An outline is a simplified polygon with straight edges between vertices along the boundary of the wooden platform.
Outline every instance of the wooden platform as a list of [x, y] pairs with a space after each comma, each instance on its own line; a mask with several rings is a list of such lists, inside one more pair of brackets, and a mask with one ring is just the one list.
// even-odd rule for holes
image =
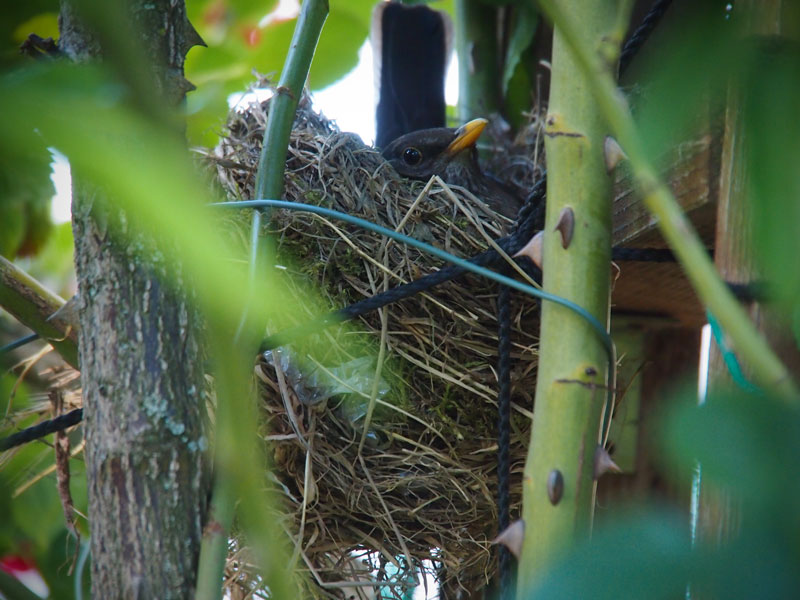
[[[701, 326], [706, 322], [705, 314], [681, 268], [677, 263], [664, 263], [624, 261], [615, 264], [618, 268], [612, 294], [612, 309], [615, 314], [631, 314], [664, 318], [678, 325], [694, 328]], [[720, 160], [720, 141], [718, 136], [707, 132], [678, 146], [669, 161], [670, 165], [665, 174], [671, 188], [710, 252], [714, 243]], [[666, 244], [659, 231], [657, 223], [632, 187], [629, 177], [620, 175], [616, 184], [613, 211], [613, 245], [635, 248], [667, 248]]]

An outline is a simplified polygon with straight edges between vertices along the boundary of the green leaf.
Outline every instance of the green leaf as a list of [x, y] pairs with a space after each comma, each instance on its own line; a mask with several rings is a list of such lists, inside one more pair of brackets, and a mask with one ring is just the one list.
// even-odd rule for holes
[[17, 250], [21, 245], [24, 238], [26, 227], [26, 221], [25, 208], [22, 202], [5, 200], [0, 206], [0, 254], [12, 260], [16, 255]]
[[358, 51], [368, 36], [368, 27], [364, 22], [353, 16], [349, 10], [340, 10], [332, 7], [329, 16], [323, 29], [320, 38], [311, 66], [309, 76], [309, 85], [313, 91], [321, 89], [333, 83], [345, 75], [355, 67], [358, 61]]
[[800, 154], [800, 127], [797, 116], [797, 109], [800, 104], [800, 53], [792, 43], [773, 41], [752, 47], [750, 66], [746, 71], [741, 87], [746, 98], [744, 105], [746, 125], [744, 135], [748, 145], [749, 195], [751, 199], [750, 213], [753, 217], [757, 256], [765, 278], [787, 311], [795, 311], [800, 290], [800, 277], [794, 257], [800, 256], [800, 238], [797, 234], [797, 225], [800, 221], [800, 172], [797, 161]]
[[362, 26], [369, 29], [371, 23], [372, 13], [376, 5], [375, 0], [332, 0], [330, 3], [330, 14], [325, 26], [326, 28], [330, 23], [331, 17], [335, 14], [342, 14], [347, 13], [353, 19], [359, 21]]
[[48, 288], [65, 298], [71, 296], [74, 292], [74, 281], [75, 277], [73, 257], [74, 253], [74, 242], [71, 222], [65, 222], [53, 227], [45, 245], [30, 263], [26, 270], [31, 276], [44, 283]]
[[533, 83], [528, 68], [521, 61], [517, 66], [511, 79], [508, 84], [504, 99], [504, 110], [508, 120], [513, 129], [517, 130], [526, 123], [526, 118], [523, 113], [530, 110], [532, 105], [533, 99], [532, 95]]
[[0, 147], [0, 254], [12, 258], [18, 255], [31, 255], [36, 253], [45, 242], [52, 226], [50, 215], [50, 203], [55, 190], [51, 178], [50, 155], [39, 136], [30, 130], [30, 146], [4, 150]]
[[704, 405], [698, 407], [690, 395], [667, 415], [663, 426], [662, 445], [673, 466], [688, 474], [694, 469], [695, 461], [701, 461], [704, 479], [715, 485], [724, 487], [742, 499], [746, 507], [757, 513], [761, 519], [786, 517], [793, 508], [797, 496], [800, 492], [800, 480], [787, 474], [800, 472], [800, 412], [773, 398], [736, 390], [710, 396]]
[[724, 598], [728, 600], [759, 598], [793, 598], [800, 583], [795, 565], [798, 559], [797, 544], [791, 538], [792, 532], [764, 526], [757, 521], [749, 521], [737, 539], [730, 541], [710, 540], [707, 544], [700, 539], [692, 549], [689, 537], [690, 525], [685, 515], [662, 509], [646, 511], [635, 511], [620, 515], [611, 522], [598, 526], [591, 540], [578, 545], [543, 574], [540, 586], [519, 597], [534, 600], [548, 599], [591, 598], [595, 600], [664, 600], [684, 597], [688, 586], [692, 589], [692, 597]]
[[43, 38], [52, 38], [55, 40], [59, 38], [58, 15], [56, 12], [44, 12], [33, 16], [24, 22], [17, 26], [13, 34], [13, 39], [18, 45], [26, 40], [30, 34], [34, 33]]
[[539, 20], [538, 12], [532, 3], [525, 2], [518, 5], [515, 11], [513, 27], [506, 52], [502, 82], [502, 88], [505, 96], [512, 77], [520, 62], [524, 51], [531, 45]]
[[547, 599], [590, 598], [594, 600], [651, 599], [680, 598], [692, 571], [688, 522], [684, 517], [668, 510], [648, 513], [626, 515], [596, 531], [591, 542], [581, 544], [544, 573], [541, 585], [520, 597], [528, 599]]
[[187, 15], [190, 21], [207, 43], [211, 43], [206, 37], [215, 40], [226, 37], [231, 31], [235, 31], [243, 26], [256, 24], [265, 16], [274, 10], [278, 4], [278, 0], [268, 0], [261, 2], [257, 0], [190, 0], [187, 4]]

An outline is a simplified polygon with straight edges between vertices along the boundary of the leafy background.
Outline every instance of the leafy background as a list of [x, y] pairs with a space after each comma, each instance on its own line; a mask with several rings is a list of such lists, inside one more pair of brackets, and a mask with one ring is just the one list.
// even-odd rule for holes
[[[762, 394], [737, 391], [714, 395], [700, 408], [692, 393], [678, 394], [650, 442], [675, 477], [688, 482], [700, 461], [705, 483], [726, 489], [737, 501], [742, 531], [719, 547], [715, 540], [691, 539], [685, 507], [668, 507], [645, 503], [599, 526], [592, 543], [558, 559], [535, 596], [546, 598], [675, 598], [689, 586], [703, 597], [738, 598], [791, 598], [800, 591], [800, 515], [796, 507], [800, 484], [800, 414], [794, 404]], [[15, 49], [29, 32], [56, 36], [57, 1], [36, 0], [6, 5], [0, 25], [0, 108], [7, 117], [0, 126], [0, 250], [65, 296], [71, 291], [71, 228], [49, 224], [49, 147], [56, 147], [96, 180], [107, 185], [130, 211], [155, 231], [178, 236], [206, 307], [234, 324], [242, 307], [229, 305], [218, 289], [231, 289], [237, 275], [214, 258], [214, 223], [196, 210], [198, 199], [210, 200], [185, 157], [107, 91], [116, 74], [101, 70], [67, 70], [58, 64], [24, 62]], [[654, 85], [640, 112], [642, 126], [655, 151], [673, 134], [689, 126], [685, 118], [701, 101], [711, 72], [723, 82], [733, 74], [742, 78], [747, 95], [746, 127], [754, 143], [748, 162], [755, 175], [751, 184], [758, 257], [776, 287], [787, 322], [796, 324], [800, 275], [792, 259], [800, 254], [798, 201], [800, 120], [796, 117], [800, 87], [797, 51], [789, 48], [764, 64], [757, 50], [723, 43], [728, 37], [706, 29], [699, 32], [682, 31], [671, 61], [653, 63]], [[198, 86], [187, 102], [190, 143], [213, 145], [224, 121], [228, 94], [241, 91], [253, 80], [251, 70], [279, 73], [294, 28], [293, 19], [258, 28], [259, 19], [277, 3], [213, 0], [188, 3], [190, 17], [209, 48], [194, 48], [187, 57], [186, 76]], [[52, 474], [43, 474], [52, 462], [52, 448], [38, 442], [0, 459], [0, 555], [23, 555], [35, 560], [56, 599], [75, 597], [73, 576], [68, 574], [77, 546], [67, 536]], [[351, 70], [367, 34], [372, 0], [334, 0], [308, 81], [312, 89], [324, 87]], [[0, 385], [0, 408], [6, 416], [40, 400], [39, 390], [24, 384], [11, 393], [17, 378], [4, 367]], [[105, 129], [138, 140], [154, 151], [130, 164], [103, 146]], [[78, 511], [86, 514], [86, 484], [81, 459], [72, 460], [72, 492]], [[524, 53], [526, 41], [522, 32], [512, 37], [514, 52]], [[0, 323], [5, 337], [18, 332], [5, 317]], [[85, 539], [88, 524], [80, 518], [77, 525]], [[507, 85], [518, 75], [503, 73]], [[31, 423], [34, 417], [16, 423], [20, 428]], [[443, 4], [452, 13], [452, 1]]]

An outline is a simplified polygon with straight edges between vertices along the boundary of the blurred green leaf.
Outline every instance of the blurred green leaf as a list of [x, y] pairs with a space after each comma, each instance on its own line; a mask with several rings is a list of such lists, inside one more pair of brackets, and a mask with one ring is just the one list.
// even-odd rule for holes
[[358, 59], [358, 51], [368, 36], [368, 25], [362, 20], [353, 15], [351, 10], [340, 10], [333, 5], [320, 37], [319, 43], [311, 65], [309, 76], [309, 85], [313, 91], [326, 87], [345, 75], [356, 66]]
[[[27, 220], [25, 205], [19, 201], [4, 200], [0, 207], [0, 255], [10, 258], [15, 258], [17, 250], [22, 244], [25, 235]], [[0, 181], [0, 188], [3, 186]], [[2, 179], [2, 174], [0, 174], [0, 179]]]
[[[373, 0], [330, 0], [330, 14], [329, 19], [336, 14], [342, 14], [347, 13], [351, 19], [358, 21], [362, 27], [369, 29], [371, 24], [372, 12], [377, 3]], [[439, 8], [436, 5], [431, 8]]]
[[46, 243], [38, 254], [24, 270], [48, 287], [49, 289], [65, 298], [71, 296], [74, 291], [74, 264], [73, 260], [74, 250], [74, 243], [71, 222], [66, 222], [53, 227], [52, 231]]
[[674, 512], [660, 510], [647, 513], [630, 513], [594, 532], [592, 541], [580, 545], [566, 557], [556, 563], [544, 576], [541, 585], [522, 597], [533, 600], [590, 598], [596, 600], [646, 599], [651, 600], [681, 598], [692, 573], [688, 522], [685, 517]]
[[52, 226], [50, 215], [50, 204], [54, 191], [51, 175], [50, 154], [32, 127], [27, 144], [14, 148], [0, 148], [0, 253], [9, 258], [13, 258], [18, 255], [31, 255], [36, 253], [46, 241]]
[[[532, 3], [524, 2], [519, 4], [514, 14], [514, 21], [505, 57], [502, 81], [502, 87], [504, 95], [508, 90], [509, 83], [520, 62], [523, 53], [531, 44], [538, 24], [539, 16], [538, 12]], [[528, 96], [532, 89], [528, 86]]]
[[800, 103], [800, 44], [786, 40], [772, 39], [757, 39], [752, 45], [752, 60], [742, 79], [741, 88], [745, 95], [745, 135], [748, 142], [748, 169], [754, 222], [757, 256], [766, 280], [778, 295], [784, 306], [796, 311], [797, 299], [800, 295], [800, 272], [792, 259], [800, 255], [800, 238], [797, 234], [797, 227], [800, 222], [800, 172], [797, 165], [800, 158], [800, 121], [797, 114]]
[[35, 34], [43, 38], [52, 38], [56, 41], [59, 37], [58, 20], [58, 14], [55, 12], [44, 12], [33, 16], [17, 26], [13, 34], [13, 39], [17, 44], [21, 44], [27, 39], [30, 34]]
[[590, 542], [585, 542], [553, 565], [543, 577], [540, 586], [523, 597], [533, 600], [588, 598], [595, 600], [650, 600], [683, 598], [689, 586], [694, 597], [750, 600], [754, 598], [794, 598], [800, 582], [795, 564], [798, 557], [796, 545], [778, 530], [763, 527], [757, 522], [750, 522], [740, 537], [731, 542], [700, 542], [692, 549], [689, 537], [689, 524], [685, 515], [657, 507], [646, 512], [632, 511], [597, 529]]
[[692, 138], [700, 128], [705, 126], [709, 115], [709, 102], [720, 102], [725, 94], [725, 85], [740, 61], [737, 27], [724, 19], [724, 12], [714, 3], [698, 3], [692, 6], [690, 16], [655, 34], [645, 47], [640, 60], [634, 63], [626, 74], [628, 81], [637, 81], [630, 91], [630, 100], [648, 154], [657, 159], [666, 159], [677, 144]]
[[[36, 127], [49, 145], [61, 151], [69, 159], [74, 177], [104, 190], [94, 198], [94, 211], [106, 197], [125, 210], [124, 230], [120, 220], [108, 219], [109, 236], [121, 236], [123, 231], [144, 230], [161, 242], [157, 253], [149, 245], [133, 251], [145, 252], [164, 274], [164, 284], [189, 281], [215, 340], [226, 343], [210, 344], [211, 350], [225, 348], [226, 356], [213, 355], [212, 362], [224, 368], [216, 372], [218, 406], [242, 415], [255, 409], [246, 390], [252, 370], [252, 351], [263, 330], [251, 327], [232, 351], [230, 341], [245, 311], [258, 323], [270, 322], [279, 329], [302, 317], [296, 310], [301, 299], [284, 297], [275, 270], [264, 270], [254, 281], [250, 295], [245, 261], [233, 254], [221, 235], [222, 208], [209, 208], [205, 205], [212, 200], [205, 179], [196, 173], [184, 144], [172, 131], [125, 103], [125, 87], [102, 65], [73, 65], [53, 63], [36, 65], [30, 69], [0, 78], [0, 111], [16, 117], [0, 121], [0, 145], [7, 148], [26, 145], [31, 127]], [[234, 434], [218, 432], [220, 444], [234, 452], [224, 463], [230, 470], [243, 497], [240, 505], [250, 526], [251, 541], [259, 553], [266, 583], [273, 589], [286, 589], [287, 578], [275, 574], [287, 561], [277, 549], [280, 537], [269, 514], [262, 487], [252, 483], [264, 479], [263, 459], [257, 455], [254, 417], [243, 431], [239, 423]], [[237, 381], [235, 391], [224, 382], [230, 377]], [[173, 267], [180, 260], [180, 273]], [[112, 207], [108, 215], [118, 214]], [[253, 460], [241, 460], [252, 454]]]
[[677, 477], [688, 478], [700, 460], [704, 484], [728, 491], [738, 504], [740, 527], [725, 540], [704, 538], [701, 530], [693, 546], [689, 539], [690, 525], [687, 515], [657, 507], [639, 508], [610, 519], [597, 528], [591, 539], [557, 560], [544, 576], [540, 586], [525, 597], [532, 598], [654, 599], [682, 597], [688, 583], [696, 597], [736, 599], [765, 598], [792, 598], [800, 587], [800, 573], [794, 566], [800, 558], [800, 518], [795, 507], [800, 482], [794, 474], [800, 470], [800, 413], [769, 397], [736, 392], [710, 397], [704, 405], [698, 406], [693, 392], [668, 410], [661, 423], [658, 447], [670, 466], [677, 467]]
[[[523, 62], [519, 62], [514, 70], [511, 78], [508, 83], [504, 96], [504, 112], [513, 130], [517, 130], [527, 122], [527, 119], [523, 113], [531, 110], [533, 100], [533, 96], [532, 89], [534, 84], [527, 66]], [[522, 56], [527, 56], [527, 50]]]
[[[761, 519], [786, 518], [795, 512], [793, 508], [800, 490], [800, 479], [787, 474], [800, 472], [800, 413], [771, 398], [736, 390], [725, 394], [711, 395], [701, 407], [690, 398], [666, 416], [664, 424], [664, 453], [674, 465], [689, 473], [698, 459], [702, 465], [704, 479], [715, 485], [723, 486], [739, 496]], [[800, 516], [792, 516], [795, 525], [800, 524]]]
[[[20, 539], [33, 544], [39, 553], [49, 548], [51, 540], [62, 532], [64, 528], [64, 516], [58, 496], [56, 487], [55, 474], [45, 477], [27, 489], [18, 497], [13, 499], [11, 517], [17, 528]], [[41, 468], [47, 467], [47, 462]], [[52, 464], [52, 458], [48, 462]]]
[[[253, 81], [253, 70], [266, 74], [272, 74], [276, 82], [280, 75], [296, 25], [296, 19], [275, 22], [256, 32], [249, 38], [236, 33], [228, 26], [226, 35], [214, 45], [209, 42], [210, 47], [193, 49], [187, 57], [186, 68], [187, 78], [197, 86], [199, 91], [189, 95], [188, 108], [189, 135], [191, 142], [213, 145], [225, 121], [228, 110], [227, 97], [236, 92], [244, 92]], [[359, 49], [367, 37], [371, 3], [362, 2], [332, 7], [322, 33], [309, 74], [309, 84], [312, 89], [319, 89], [333, 83], [357, 65]]]

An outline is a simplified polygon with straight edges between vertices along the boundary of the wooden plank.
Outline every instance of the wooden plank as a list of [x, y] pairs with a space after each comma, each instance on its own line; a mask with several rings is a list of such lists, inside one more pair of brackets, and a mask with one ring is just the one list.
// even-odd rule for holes
[[[681, 268], [677, 263], [658, 263], [634, 261], [616, 263], [617, 273], [612, 295], [612, 309], [617, 312], [670, 318], [684, 326], [697, 327], [705, 323], [705, 314]], [[713, 247], [714, 239], [720, 158], [718, 137], [708, 128], [694, 139], [681, 144], [675, 149], [667, 175], [668, 182], [679, 203], [685, 210], [701, 238], [709, 248]], [[658, 229], [657, 223], [631, 185], [630, 178], [624, 175], [617, 180], [613, 210], [613, 245], [635, 248], [663, 248], [667, 247]]]

